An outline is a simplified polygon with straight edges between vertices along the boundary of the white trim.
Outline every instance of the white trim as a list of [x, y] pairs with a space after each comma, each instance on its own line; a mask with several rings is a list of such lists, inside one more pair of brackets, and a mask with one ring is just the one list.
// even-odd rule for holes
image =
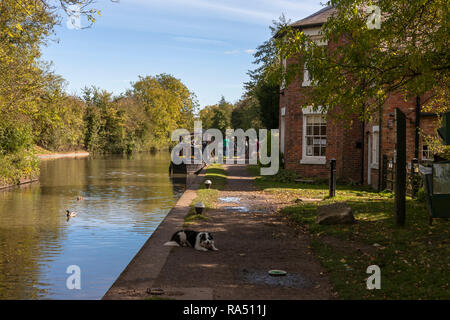
[[315, 111], [313, 107], [314, 106], [308, 106], [302, 109], [302, 111], [303, 115], [314, 114], [327, 114], [327, 110], [324, 107], [320, 106], [317, 107]]
[[281, 110], [280, 129], [280, 151], [283, 155], [284, 154], [285, 148], [285, 126], [286, 128], [285, 119], [285, 108], [284, 106]]
[[316, 27], [314, 28], [307, 28], [302, 30], [303, 34], [311, 37], [311, 41], [312, 39], [316, 44], [320, 46], [324, 46], [328, 44], [328, 42], [327, 41], [323, 39], [323, 35], [320, 34], [320, 33], [322, 29], [321, 27]]
[[281, 58], [282, 68], [283, 78], [280, 87], [281, 90], [284, 90], [286, 87], [286, 81], [285, 76], [287, 68], [287, 58], [283, 57], [285, 58]]
[[[305, 29], [301, 32], [307, 36], [310, 36], [312, 41], [319, 46], [326, 46], [328, 45], [328, 41], [324, 40], [324, 36], [320, 34], [322, 27], [316, 27], [314, 28], [309, 28]], [[315, 81], [313, 81], [310, 77], [308, 69], [306, 65], [306, 63], [303, 68], [303, 76], [302, 87], [306, 87], [310, 86], [315, 85]]]
[[305, 67], [303, 70], [303, 79], [302, 86], [305, 87], [311, 86], [311, 79], [309, 77], [309, 72], [307, 68]]
[[303, 123], [302, 138], [302, 159], [300, 160], [300, 164], [312, 164], [325, 165], [326, 163], [326, 156], [307, 156], [306, 153], [306, 125], [307, 121], [306, 120], [306, 116], [310, 115], [323, 114], [321, 115], [327, 114], [327, 110], [320, 106], [314, 110], [312, 106], [309, 106], [302, 109], [303, 116], [302, 119]]
[[[422, 161], [432, 161], [434, 160], [434, 156], [430, 149], [428, 145], [424, 144], [424, 142], [422, 142], [421, 145], [421, 149], [420, 156]], [[431, 157], [429, 157], [423, 155], [427, 154]], [[425, 145], [427, 148], [427, 150], [424, 150]]]
[[306, 156], [306, 158], [300, 160], [300, 164], [314, 164], [325, 165], [326, 163], [326, 157], [316, 157]]
[[[380, 153], [379, 146], [380, 140], [379, 131], [379, 126], [378, 125], [372, 127], [372, 131], [370, 134], [371, 138], [370, 151], [370, 168], [373, 169], [379, 169], [379, 151]], [[375, 152], [375, 156], [374, 158], [374, 154]]]
[[316, 27], [314, 28], [306, 28], [302, 30], [303, 34], [307, 35], [308, 36], [318, 36], [321, 30], [321, 27]]

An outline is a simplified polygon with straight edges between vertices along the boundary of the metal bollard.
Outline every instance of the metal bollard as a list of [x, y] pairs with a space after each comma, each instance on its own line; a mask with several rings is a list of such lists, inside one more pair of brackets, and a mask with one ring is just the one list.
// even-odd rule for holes
[[334, 158], [330, 160], [330, 170], [329, 189], [329, 197], [331, 198], [335, 197], [336, 185], [336, 161]]

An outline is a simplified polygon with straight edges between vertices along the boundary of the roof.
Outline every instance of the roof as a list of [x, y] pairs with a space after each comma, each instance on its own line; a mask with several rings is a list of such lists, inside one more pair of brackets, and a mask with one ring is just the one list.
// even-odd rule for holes
[[328, 6], [324, 8], [305, 18], [291, 24], [290, 25], [291, 27], [298, 28], [304, 28], [311, 27], [320, 26], [326, 22], [331, 15], [335, 12], [336, 12], [336, 8], [332, 6]]

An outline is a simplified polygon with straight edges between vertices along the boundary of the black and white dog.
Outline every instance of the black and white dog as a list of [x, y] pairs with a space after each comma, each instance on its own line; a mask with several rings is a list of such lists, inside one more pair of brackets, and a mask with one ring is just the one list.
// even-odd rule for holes
[[217, 251], [218, 249], [214, 246], [214, 242], [212, 234], [208, 232], [198, 232], [190, 230], [179, 230], [172, 235], [171, 241], [165, 243], [164, 246], [172, 246], [191, 247], [197, 250], [201, 251], [205, 251], [212, 250]]

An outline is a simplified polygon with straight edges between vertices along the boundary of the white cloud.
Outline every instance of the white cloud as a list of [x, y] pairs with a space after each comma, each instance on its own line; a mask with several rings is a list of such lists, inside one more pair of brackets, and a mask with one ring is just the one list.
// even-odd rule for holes
[[224, 54], [231, 55], [235, 55], [240, 53], [240, 50], [236, 49], [234, 50], [225, 51]]
[[256, 53], [256, 49], [248, 49], [244, 51], [244, 52], [248, 54], [252, 54]]

